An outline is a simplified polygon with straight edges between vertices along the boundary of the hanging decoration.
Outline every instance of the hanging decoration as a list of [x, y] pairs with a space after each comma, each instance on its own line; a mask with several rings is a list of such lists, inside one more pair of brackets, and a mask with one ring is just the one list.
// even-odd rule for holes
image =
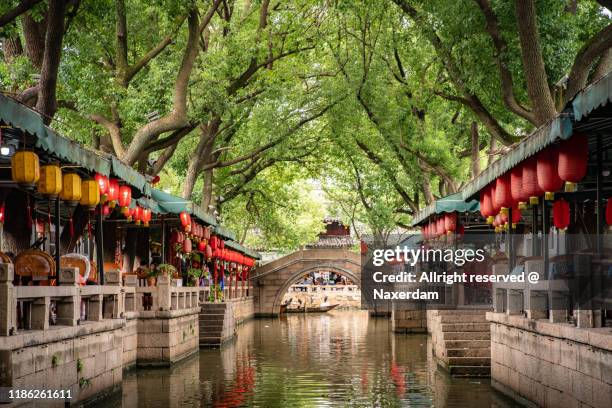
[[490, 186], [487, 186], [481, 191], [480, 196], [480, 211], [483, 218], [485, 218], [488, 224], [492, 224], [494, 219], [494, 215], [492, 206], [492, 202], [491, 191]]
[[124, 185], [119, 187], [119, 193], [118, 202], [123, 214], [127, 217], [129, 216], [128, 210], [131, 203], [132, 196], [132, 192], [130, 186]]
[[526, 209], [529, 196], [524, 193], [522, 178], [523, 180], [523, 165], [519, 165], [511, 170], [510, 177], [511, 192], [512, 200], [514, 204], [518, 205], [518, 209]]
[[562, 142], [559, 147], [558, 166], [558, 175], [565, 183], [565, 192], [574, 192], [576, 189], [576, 184], [582, 180], [585, 176], [587, 171], [588, 156], [589, 152], [588, 145], [588, 137], [584, 134], [574, 134], [571, 138]]
[[152, 219], [152, 213], [151, 209], [147, 208], [143, 208], [142, 213], [142, 221], [145, 227], [149, 227], [150, 223], [150, 222]]
[[0, 226], [4, 224], [5, 214], [5, 204], [3, 201], [0, 205]]
[[81, 199], [82, 194], [81, 187], [82, 180], [77, 174], [73, 173], [67, 173], [63, 175], [62, 182], [62, 189], [60, 193], [60, 199], [66, 202], [66, 206], [76, 206]]
[[457, 221], [457, 215], [456, 211], [451, 213], [447, 213], [444, 217], [444, 221], [446, 233], [452, 233], [456, 231]]
[[48, 164], [50, 165], [45, 165], [40, 168], [40, 177], [37, 185], [37, 189], [40, 194], [45, 195], [50, 197], [48, 198], [54, 198], [58, 196], [62, 190], [62, 173], [59, 165], [55, 164]]
[[514, 207], [512, 210], [512, 221], [511, 219], [512, 228], [514, 229], [516, 228], [518, 223], [521, 219], [522, 218], [521, 209], [517, 207]]
[[559, 149], [555, 146], [550, 146], [538, 154], [537, 159], [537, 178], [539, 187], [544, 191], [545, 200], [554, 200], [554, 192], [560, 190], [563, 185], [563, 181], [559, 176], [557, 168], [557, 165], [559, 157]]
[[116, 205], [119, 198], [120, 190], [119, 182], [117, 179], [111, 178], [110, 177], [108, 184], [107, 200], [108, 200], [110, 207], [110, 208], [114, 208]]
[[537, 205], [539, 201], [538, 197], [542, 195], [543, 192], [538, 183], [537, 162], [536, 158], [531, 158], [524, 162], [523, 166], [522, 179], [522, 191], [524, 195], [529, 197], [529, 201], [530, 205]]
[[511, 191], [511, 182], [510, 173], [506, 173], [500, 177], [496, 180], [495, 196], [494, 200], [497, 208], [498, 207], [502, 214], [507, 215], [508, 211], [513, 205], [513, 201]]
[[570, 210], [569, 203], [563, 199], [559, 199], [554, 202], [552, 210], [553, 212], [553, 223], [556, 228], [564, 232], [568, 227], [570, 223]]
[[106, 202], [108, 198], [109, 178], [101, 174], [97, 173], [96, 174], [94, 178], [98, 184], [98, 185], [100, 193], [100, 198], [101, 202]]
[[136, 225], [140, 225], [142, 220], [143, 220], [143, 208], [137, 205], [136, 205], [134, 209], [134, 214], [133, 212], [132, 218]]
[[30, 151], [22, 150], [14, 153], [11, 159], [11, 173], [13, 181], [26, 188], [34, 188], [40, 177], [40, 170], [39, 159], [36, 153]]
[[81, 191], [82, 195], [81, 197], [80, 204], [90, 210], [92, 210], [99, 204], [100, 200], [100, 193], [97, 181], [90, 179], [81, 181]]

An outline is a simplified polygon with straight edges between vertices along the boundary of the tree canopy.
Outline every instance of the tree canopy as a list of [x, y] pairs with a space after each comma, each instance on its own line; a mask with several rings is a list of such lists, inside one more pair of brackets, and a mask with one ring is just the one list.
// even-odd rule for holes
[[189, 0], [96, 0], [7, 0], [0, 5], [0, 90], [37, 109], [54, 129], [89, 146], [114, 155], [151, 178], [160, 175], [160, 187], [192, 200], [237, 231], [241, 241], [261, 249], [290, 250], [315, 239], [324, 216], [339, 216], [360, 235], [369, 234], [384, 240], [394, 230], [407, 228], [411, 215], [438, 197], [458, 191], [462, 184], [529, 132], [551, 120], [579, 90], [607, 73], [612, 65], [612, 28], [607, 1], [579, 0], [389, 0], [374, 2], [363, 0]]

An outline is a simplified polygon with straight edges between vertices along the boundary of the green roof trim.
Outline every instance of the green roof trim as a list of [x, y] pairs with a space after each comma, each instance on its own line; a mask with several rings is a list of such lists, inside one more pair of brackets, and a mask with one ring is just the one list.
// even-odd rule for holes
[[230, 248], [240, 252], [252, 258], [259, 259], [261, 259], [261, 255], [257, 252], [253, 251], [248, 248], [247, 248], [235, 241], [227, 241], [226, 240], [225, 245]]
[[464, 201], [462, 191], [439, 199], [430, 204], [418, 212], [413, 218], [411, 226], [415, 226], [425, 221], [431, 216], [435, 214], [458, 212], [477, 212], [480, 208], [477, 200]]
[[184, 211], [189, 213], [208, 225], [216, 226], [217, 223], [213, 216], [205, 213], [198, 207], [193, 205], [193, 202], [173, 195], [154, 188], [151, 191], [151, 195], [154, 200], [157, 201], [161, 209], [167, 213], [178, 214]]
[[612, 73], [609, 73], [601, 78], [601, 79], [585, 88], [576, 95], [572, 100], [571, 105], [575, 121], [579, 121], [595, 109], [605, 105], [612, 100]]
[[485, 187], [523, 161], [534, 155], [559, 139], [569, 139], [573, 133], [573, 123], [571, 118], [566, 114], [561, 114], [547, 124], [537, 129], [527, 137], [518, 143], [514, 145], [512, 149], [486, 168], [482, 173], [468, 182], [462, 190], [462, 196], [465, 201], [471, 199], [475, 196]]
[[231, 240], [235, 241], [236, 237], [235, 233], [219, 225], [217, 225], [214, 230], [216, 234], [226, 239], [227, 240]]
[[143, 175], [131, 167], [124, 163], [114, 156], [111, 156], [112, 169], [112, 173], [132, 186], [136, 188], [146, 195], [151, 195], [151, 188], [146, 179]]
[[111, 164], [105, 157], [84, 147], [78, 143], [61, 136], [44, 124], [40, 114], [26, 106], [4, 95], [0, 94], [0, 119], [5, 122], [30, 134], [36, 137], [36, 147], [52, 154], [59, 158], [83, 167], [90, 171], [99, 173], [107, 176], [110, 174]]

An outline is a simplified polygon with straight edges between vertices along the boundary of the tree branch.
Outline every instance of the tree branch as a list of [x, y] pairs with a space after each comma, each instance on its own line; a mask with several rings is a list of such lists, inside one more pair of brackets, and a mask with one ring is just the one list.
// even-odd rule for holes
[[17, 6], [0, 16], [0, 28], [10, 23], [22, 14], [29, 10], [42, 0], [22, 0]]

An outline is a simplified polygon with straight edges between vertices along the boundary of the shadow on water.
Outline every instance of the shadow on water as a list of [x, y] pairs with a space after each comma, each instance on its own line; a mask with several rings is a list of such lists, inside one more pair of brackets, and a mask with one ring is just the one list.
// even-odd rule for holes
[[222, 407], [326, 407], [333, 406], [488, 407], [510, 407], [514, 405], [491, 388], [488, 379], [452, 379], [433, 362], [427, 335], [395, 335], [391, 333], [389, 319], [369, 318], [366, 311], [339, 311], [321, 315], [295, 315], [279, 319], [261, 319], [250, 321], [239, 327], [237, 338], [219, 350], [202, 350], [199, 354], [168, 369], [135, 370], [124, 375], [122, 396], [117, 396], [113, 402], [107, 400], [104, 406], [142, 407], [207, 406]]

